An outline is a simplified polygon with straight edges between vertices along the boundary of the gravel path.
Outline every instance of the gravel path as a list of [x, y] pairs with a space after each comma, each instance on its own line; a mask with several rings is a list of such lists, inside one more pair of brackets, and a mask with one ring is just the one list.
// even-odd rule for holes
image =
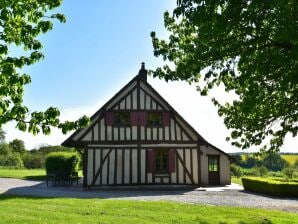
[[294, 212], [298, 213], [298, 198], [280, 198], [267, 196], [245, 192], [237, 185], [232, 185], [232, 187], [220, 188], [210, 188], [190, 190], [173, 190], [168, 191], [164, 190], [159, 190], [149, 191], [148, 189], [142, 190], [124, 190], [126, 189], [112, 191], [106, 190], [83, 190], [80, 184], [79, 185], [68, 187], [47, 187], [44, 181], [31, 181], [7, 178], [0, 178], [0, 194], [27, 195], [34, 196], [57, 197], [93, 198], [117, 199], [134, 200], [152, 200], [150, 201], [162, 200], [213, 205], [221, 205], [243, 207], [249, 207], [270, 209]]

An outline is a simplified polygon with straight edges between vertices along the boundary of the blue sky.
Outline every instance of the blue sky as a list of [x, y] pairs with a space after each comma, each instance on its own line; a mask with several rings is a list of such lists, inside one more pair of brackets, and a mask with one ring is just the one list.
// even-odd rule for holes
[[[168, 37], [163, 25], [163, 11], [173, 9], [176, 1], [160, 0], [135, 0], [127, 2], [118, 0], [112, 1], [105, 0], [99, 1], [82, 1], [64, 0], [63, 4], [57, 11], [65, 14], [67, 20], [66, 24], [55, 23], [52, 31], [40, 37], [44, 45], [43, 53], [46, 55], [44, 60], [23, 70], [31, 75], [32, 83], [25, 88], [24, 102], [32, 110], [44, 110], [50, 106], [56, 106], [61, 109], [62, 119], [75, 119], [85, 114], [91, 115], [131, 79], [136, 75], [140, 67], [141, 62], [145, 62], [147, 68], [152, 69], [162, 64], [162, 60], [153, 56], [153, 50], [150, 35], [150, 31], [156, 31], [158, 37]], [[205, 138], [211, 143], [227, 152], [233, 152], [238, 150], [229, 145], [224, 139], [229, 133], [224, 126], [222, 119], [218, 117], [216, 109], [210, 101], [210, 97], [200, 97], [193, 86], [180, 82], [173, 82], [169, 83], [150, 77], [149, 81], [174, 107]], [[50, 136], [39, 135], [35, 136], [17, 131], [13, 122], [3, 127], [7, 134], [7, 141], [17, 138], [24, 140], [27, 148], [31, 149], [44, 144], [60, 144], [67, 136], [62, 135], [60, 131], [54, 129]], [[288, 138], [282, 151], [294, 151], [297, 144], [297, 139]], [[214, 95], [225, 101], [231, 96], [224, 94], [222, 89], [214, 91]]]
[[67, 23], [63, 24], [55, 23], [54, 29], [41, 37], [44, 47], [45, 59], [39, 63], [29, 68], [28, 71], [32, 76], [33, 83], [27, 88], [25, 99], [30, 105], [39, 109], [43, 109], [50, 105], [56, 105], [60, 107], [75, 106], [88, 105], [96, 100], [104, 94], [108, 94], [112, 91], [111, 84], [116, 85], [129, 78], [128, 74], [135, 74], [138, 70], [141, 62], [145, 60], [147, 67], [155, 67], [160, 60], [154, 57], [151, 43], [150, 32], [154, 30], [161, 34], [165, 33], [163, 26], [163, 12], [173, 6], [170, 1], [162, 0], [153, 0], [147, 1], [141, 0], [129, 1], [130, 5], [125, 1], [87, 1], [89, 2], [65, 0], [59, 11], [65, 14], [67, 18]]

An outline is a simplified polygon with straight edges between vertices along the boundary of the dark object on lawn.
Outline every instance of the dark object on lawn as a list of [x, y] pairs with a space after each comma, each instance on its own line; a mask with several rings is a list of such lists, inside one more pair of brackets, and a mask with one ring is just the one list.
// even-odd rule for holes
[[52, 185], [57, 186], [73, 185], [73, 183], [79, 184], [78, 183], [79, 179], [78, 172], [72, 172], [72, 174], [70, 175], [63, 171], [58, 171], [60, 172], [53, 173], [49, 173], [48, 172], [46, 182], [47, 180], [47, 187], [50, 180], [51, 182], [52, 180]]

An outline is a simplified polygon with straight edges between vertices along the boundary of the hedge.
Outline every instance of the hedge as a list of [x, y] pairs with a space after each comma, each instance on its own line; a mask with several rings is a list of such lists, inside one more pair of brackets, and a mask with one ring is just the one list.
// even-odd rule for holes
[[46, 170], [47, 174], [52, 173], [62, 172], [66, 175], [71, 175], [73, 171], [74, 172], [78, 172], [79, 162], [80, 162], [80, 158], [77, 153], [61, 152], [52, 152], [54, 153], [49, 153], [46, 159]]
[[274, 196], [296, 197], [298, 197], [298, 183], [296, 182], [284, 182], [267, 178], [251, 177], [243, 177], [242, 180], [243, 185], [244, 189], [250, 191], [258, 193], [266, 194]]

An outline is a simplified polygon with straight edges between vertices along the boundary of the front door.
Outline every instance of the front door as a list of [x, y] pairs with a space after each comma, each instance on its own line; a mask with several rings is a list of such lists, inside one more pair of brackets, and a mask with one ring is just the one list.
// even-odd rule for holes
[[208, 156], [208, 171], [209, 185], [219, 185], [220, 183], [220, 178], [219, 161], [219, 156]]

